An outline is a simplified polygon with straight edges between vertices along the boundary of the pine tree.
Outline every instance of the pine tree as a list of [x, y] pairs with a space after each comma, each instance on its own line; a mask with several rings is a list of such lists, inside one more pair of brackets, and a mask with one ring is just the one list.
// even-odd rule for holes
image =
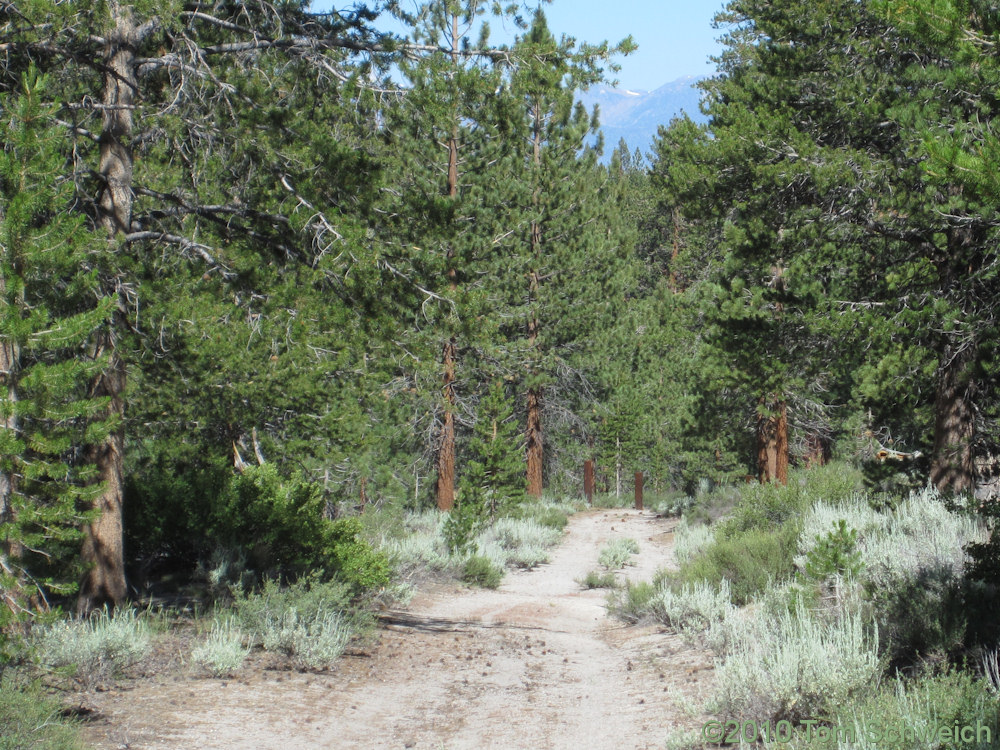
[[73, 185], [64, 178], [66, 161], [64, 132], [54, 121], [55, 106], [42, 103], [47, 92], [46, 79], [31, 68], [23, 74], [20, 94], [5, 96], [0, 106], [5, 118], [4, 144], [0, 157], [0, 189], [2, 193], [0, 228], [0, 373], [2, 377], [0, 441], [0, 597], [13, 614], [26, 612], [30, 602], [44, 607], [48, 595], [74, 592], [79, 568], [77, 551], [84, 523], [92, 518], [84, 509], [102, 489], [83, 447], [103, 439], [118, 426], [104, 416], [107, 401], [87, 388], [103, 362], [84, 355], [112, 311], [112, 300], [102, 294], [94, 259], [95, 238], [84, 229], [82, 218], [67, 211], [73, 199]]
[[[10, 50], [2, 74], [8, 84], [27, 59], [36, 59], [53, 75], [53, 91], [77, 104], [61, 118], [75, 141], [73, 175], [78, 181], [79, 207], [107, 235], [100, 278], [106, 296], [118, 297], [118, 309], [92, 343], [93, 360], [102, 364], [90, 387], [95, 396], [105, 398], [108, 417], [117, 427], [88, 449], [100, 475], [102, 491], [94, 501], [98, 512], [88, 529], [82, 555], [89, 565], [78, 603], [81, 615], [104, 603], [119, 603], [125, 594], [122, 534], [125, 387], [128, 364], [123, 348], [130, 326], [125, 312], [135, 300], [134, 267], [150, 250], [203, 263], [207, 272], [225, 268], [226, 258], [200, 237], [239, 236], [294, 257], [293, 243], [286, 243], [289, 220], [277, 207], [283, 203], [299, 214], [312, 204], [310, 234], [320, 246], [338, 231], [325, 212], [296, 191], [288, 175], [255, 168], [240, 174], [234, 185], [259, 188], [252, 178], [264, 175], [267, 183], [249, 202], [212, 176], [233, 140], [232, 122], [251, 97], [271, 94], [248, 86], [247, 71], [268, 54], [305, 62], [313, 69], [343, 77], [345, 50], [385, 51], [366, 26], [373, 16], [366, 8], [314, 17], [297, 2], [280, 6], [256, 3], [183, 11], [155, 0], [148, 3], [23, 3], [3, 9], [4, 48]], [[202, 200], [214, 188], [232, 200]], [[136, 109], [148, 117], [133, 118]]]
[[995, 207], [931, 157], [938, 134], [966, 132], [964, 124], [993, 118], [991, 73], [978, 68], [961, 71], [950, 49], [910, 35], [858, 3], [736, 0], [719, 19], [733, 24], [718, 76], [706, 84], [712, 134], [691, 138], [666, 173], [691, 219], [714, 221], [724, 262], [716, 279], [709, 317], [720, 373], [756, 407], [757, 454], [763, 478], [779, 472], [796, 431], [804, 453], [836, 431], [829, 408], [853, 400], [853, 408], [906, 435], [913, 444], [932, 445], [931, 476], [941, 489], [966, 490], [973, 484], [973, 460], [990, 399], [982, 388], [994, 326], [992, 272]]
[[[545, 414], [558, 415], [566, 433], [574, 428], [579, 438], [588, 428], [580, 413], [584, 409], [580, 395], [588, 389], [594, 373], [585, 371], [590, 346], [588, 333], [611, 321], [623, 299], [629, 268], [620, 262], [632, 250], [614, 228], [620, 225], [613, 213], [616, 186], [596, 163], [600, 145], [586, 145], [598, 126], [597, 116], [574, 102], [574, 91], [603, 79], [602, 64], [616, 53], [628, 53], [633, 45], [628, 38], [615, 47], [574, 47], [572, 40], [555, 41], [542, 11], [537, 11], [530, 30], [515, 44], [514, 53], [525, 62], [511, 77], [509, 92], [512, 103], [520, 103], [521, 117], [514, 134], [519, 138], [519, 149], [509, 164], [510, 204], [517, 207], [515, 231], [509, 238], [512, 256], [508, 273], [508, 301], [514, 321], [520, 321], [520, 331], [508, 328], [506, 336], [516, 344], [524, 396], [527, 494], [538, 497], [544, 488], [544, 465], [555, 460], [558, 443], [545, 436]], [[576, 473], [579, 452], [560, 465], [559, 471]]]
[[466, 453], [467, 457], [460, 486], [461, 503], [474, 505], [478, 512], [493, 520], [502, 512], [509, 510], [524, 498], [523, 464], [519, 454], [518, 424], [514, 416], [513, 403], [506, 393], [503, 380], [494, 381], [480, 402], [475, 423]]
[[[417, 371], [404, 376], [427, 384], [436, 380], [440, 387], [432, 400], [421, 394], [433, 427], [418, 430], [430, 436], [436, 476], [435, 496], [438, 507], [447, 510], [453, 505], [455, 487], [461, 473], [462, 431], [474, 423], [477, 393], [496, 367], [497, 331], [492, 280], [502, 249], [501, 239], [509, 230], [506, 196], [498, 190], [499, 164], [512, 146], [500, 95], [510, 52], [490, 48], [487, 5], [481, 2], [427, 2], [414, 16], [413, 41], [440, 50], [419, 60], [400, 64], [409, 85], [398, 106], [387, 111], [386, 129], [394, 156], [389, 177], [395, 199], [384, 209], [391, 219], [381, 225], [387, 252], [399, 274], [412, 284], [409, 350], [418, 352], [417, 362], [437, 361], [437, 372]], [[511, 5], [494, 14], [518, 24], [517, 8]]]

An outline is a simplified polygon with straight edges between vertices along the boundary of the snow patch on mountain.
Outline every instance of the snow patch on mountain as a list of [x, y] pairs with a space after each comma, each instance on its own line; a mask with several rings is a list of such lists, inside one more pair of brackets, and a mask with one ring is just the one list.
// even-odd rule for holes
[[700, 111], [701, 92], [696, 86], [702, 77], [690, 75], [676, 79], [652, 91], [607, 88], [593, 88], [578, 95], [578, 99], [589, 109], [598, 106], [602, 131], [604, 135], [604, 155], [602, 160], [607, 162], [618, 143], [623, 137], [631, 150], [638, 148], [645, 154], [651, 150], [653, 140], [660, 125], [668, 125], [673, 118], [685, 113], [694, 121], [702, 123], [707, 122], [707, 117]]

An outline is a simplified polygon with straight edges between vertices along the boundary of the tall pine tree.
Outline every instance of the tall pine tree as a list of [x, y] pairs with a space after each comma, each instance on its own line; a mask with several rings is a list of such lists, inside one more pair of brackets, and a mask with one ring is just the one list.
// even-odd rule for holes
[[4, 141], [0, 159], [0, 374], [0, 415], [0, 600], [17, 615], [45, 604], [47, 595], [73, 593], [80, 572], [78, 549], [85, 522], [93, 518], [85, 509], [102, 488], [85, 445], [98, 443], [120, 425], [105, 416], [107, 401], [88, 387], [104, 363], [86, 355], [113, 310], [112, 300], [102, 294], [95, 260], [98, 240], [84, 229], [82, 217], [71, 212], [73, 184], [65, 179], [67, 156], [63, 129], [54, 122], [57, 108], [45, 102], [47, 81], [32, 68], [22, 74], [20, 93], [5, 96], [0, 106], [4, 116]]

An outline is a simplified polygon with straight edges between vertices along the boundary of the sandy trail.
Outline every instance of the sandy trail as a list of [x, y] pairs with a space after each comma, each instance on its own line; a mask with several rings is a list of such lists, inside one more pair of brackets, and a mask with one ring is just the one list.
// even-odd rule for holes
[[711, 683], [711, 657], [655, 627], [626, 627], [605, 615], [605, 590], [585, 590], [576, 582], [596, 567], [600, 547], [617, 535], [638, 540], [641, 552], [622, 575], [634, 580], [649, 580], [658, 568], [672, 565], [672, 522], [638, 510], [587, 511], [572, 517], [563, 543], [553, 552], [551, 562], [532, 571], [509, 573], [496, 591], [439, 586], [425, 591], [403, 612], [387, 613], [377, 644], [370, 654], [347, 656], [332, 674], [307, 674], [254, 670], [234, 681], [193, 677], [190, 671], [132, 683], [125, 690], [87, 695], [86, 704], [101, 718], [88, 726], [87, 737], [97, 748], [189, 748], [228, 750], [347, 748], [498, 748], [609, 749], [661, 747], [672, 729], [697, 727], [703, 718], [699, 712]]

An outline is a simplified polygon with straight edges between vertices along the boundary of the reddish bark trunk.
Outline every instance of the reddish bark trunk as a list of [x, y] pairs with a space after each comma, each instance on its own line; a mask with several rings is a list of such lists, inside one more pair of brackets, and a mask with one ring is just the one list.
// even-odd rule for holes
[[830, 447], [828, 439], [820, 435], [811, 434], [806, 437], [805, 453], [803, 458], [806, 468], [813, 468], [823, 466], [828, 462], [830, 454]]
[[443, 393], [445, 400], [445, 410], [438, 452], [437, 469], [437, 505], [439, 510], [448, 511], [454, 507], [455, 495], [455, 438], [454, 415], [455, 344], [454, 340], [450, 340], [444, 345], [443, 356]]
[[[125, 366], [115, 350], [114, 328], [122, 324], [116, 315], [95, 346], [95, 359], [108, 358], [106, 369], [91, 385], [91, 396], [109, 398], [108, 418], [119, 425], [103, 442], [88, 449], [89, 456], [96, 466], [102, 488], [93, 506], [100, 515], [87, 527], [82, 553], [87, 569], [82, 580], [76, 611], [83, 616], [99, 606], [119, 604], [126, 597], [122, 529], [123, 479], [123, 438]], [[110, 2], [109, 7], [116, 26], [109, 34], [106, 48], [103, 99], [104, 108], [100, 146], [100, 173], [105, 181], [98, 202], [104, 227], [111, 239], [131, 231], [133, 158], [129, 143], [133, 127], [131, 112], [137, 90], [136, 61], [139, 33], [131, 14], [131, 6]]]
[[526, 452], [527, 474], [527, 494], [534, 497], [540, 497], [543, 489], [543, 459], [544, 455], [541, 416], [542, 397], [540, 389], [534, 388], [529, 388], [527, 394], [527, 424], [526, 428], [527, 448]]
[[[103, 442], [88, 448], [88, 457], [95, 464], [101, 484], [101, 491], [93, 503], [98, 515], [87, 527], [81, 556], [87, 568], [82, 580], [77, 605], [77, 611], [82, 617], [99, 607], [119, 605], [127, 595], [124, 565], [122, 510], [123, 486], [123, 431], [119, 425]], [[108, 398], [107, 419], [120, 421], [124, 410], [125, 366], [115, 352], [111, 350], [108, 370], [96, 379], [91, 389], [91, 398]], [[104, 338], [110, 339], [110, 334], [105, 333]]]
[[[757, 437], [758, 478], [761, 483], [777, 482], [783, 485], [787, 484], [788, 474], [788, 450], [787, 407], [784, 401], [778, 400], [767, 405], [767, 412], [758, 413], [756, 439]], [[766, 404], [762, 398], [762, 408]]]
[[[454, 408], [456, 401], [454, 386], [455, 374], [455, 364], [457, 348], [455, 339], [451, 337], [443, 346], [442, 363], [445, 407], [437, 456], [437, 506], [439, 510], [450, 511], [455, 505], [455, 439]], [[448, 143], [448, 157], [446, 195], [455, 200], [458, 195], [458, 149], [459, 115], [457, 109], [453, 113], [452, 133]], [[452, 14], [452, 60], [457, 65], [460, 39], [458, 14]], [[457, 272], [453, 265], [454, 253], [450, 248], [447, 254], [448, 267], [447, 274], [450, 292], [455, 293], [458, 283]]]
[[942, 364], [939, 369], [935, 403], [934, 449], [931, 461], [930, 480], [941, 492], [959, 493], [971, 491], [975, 488], [975, 467], [972, 447], [975, 434], [975, 418], [971, 398], [975, 385], [969, 373], [970, 364], [974, 358], [974, 347], [969, 347], [957, 353], [949, 345], [945, 350]]

